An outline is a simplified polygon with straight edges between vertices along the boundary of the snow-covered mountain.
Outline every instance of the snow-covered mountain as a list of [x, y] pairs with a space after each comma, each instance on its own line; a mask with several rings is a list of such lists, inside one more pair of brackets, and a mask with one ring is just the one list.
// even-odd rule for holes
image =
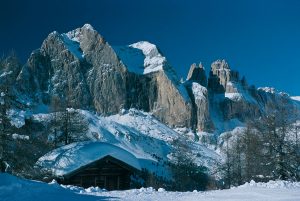
[[[176, 73], [156, 45], [143, 41], [126, 46], [111, 46], [91, 25], [87, 24], [67, 33], [52, 32], [43, 42], [40, 49], [33, 51], [26, 64], [22, 67], [17, 61], [8, 61], [6, 66], [0, 69], [0, 85], [10, 85], [9, 97], [14, 97], [7, 109], [7, 113], [13, 133], [31, 139], [39, 138], [51, 143], [53, 138], [53, 128], [54, 111], [63, 108], [74, 108], [78, 118], [87, 125], [87, 129], [82, 133], [75, 136], [77, 141], [85, 141], [89, 140], [107, 142], [122, 148], [141, 159], [143, 167], [150, 169], [158, 175], [165, 175], [164, 163], [172, 160], [172, 154], [176, 148], [173, 142], [179, 139], [190, 147], [191, 155], [197, 164], [207, 166], [211, 171], [221, 159], [216, 152], [218, 137], [224, 132], [233, 130], [237, 127], [245, 126], [246, 121], [258, 118], [266, 114], [267, 107], [278, 108], [283, 102], [297, 113], [300, 111], [299, 100], [284, 93], [279, 93], [269, 88], [257, 88], [248, 85], [245, 78], [240, 78], [238, 72], [230, 69], [229, 64], [224, 60], [218, 60], [212, 63], [208, 79], [202, 65], [192, 65], [186, 80], [180, 81]], [[43, 151], [34, 157], [38, 159], [53, 147], [44, 147]], [[0, 103], [4, 105], [5, 97], [9, 96], [1, 90]]]
[[[136, 108], [151, 113], [162, 122], [172, 127], [186, 127], [204, 131], [220, 133], [227, 130], [232, 130], [237, 124], [241, 125], [246, 121], [263, 115], [267, 106], [271, 105], [275, 107], [283, 101], [288, 102], [292, 106], [295, 101], [285, 94], [261, 88], [257, 89], [248, 85], [245, 78], [240, 79], [238, 72], [231, 70], [229, 64], [224, 60], [218, 60], [212, 63], [210, 74], [207, 79], [205, 69], [201, 66], [192, 65], [187, 79], [184, 83], [180, 82], [174, 70], [159, 50], [156, 45], [143, 41], [126, 46], [111, 47], [99, 33], [87, 24], [82, 27], [66, 33], [60, 34], [56, 31], [51, 33], [44, 41], [40, 49], [33, 52], [27, 62], [22, 68], [11, 69], [7, 67], [1, 76], [9, 77], [13, 75], [16, 83], [14, 88], [18, 95], [18, 100], [32, 109], [38, 108], [42, 105], [49, 106], [55, 97], [61, 102], [66, 102], [67, 96], [70, 107], [91, 110], [102, 114], [109, 115], [118, 113], [120, 109]], [[236, 123], [229, 127], [222, 126], [223, 122], [230, 125], [232, 121]]]

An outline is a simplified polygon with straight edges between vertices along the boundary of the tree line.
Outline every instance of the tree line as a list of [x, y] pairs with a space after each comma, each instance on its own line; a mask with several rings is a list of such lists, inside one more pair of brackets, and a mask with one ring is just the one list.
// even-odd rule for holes
[[68, 94], [64, 100], [54, 95], [51, 100], [51, 112], [52, 116], [50, 124], [50, 129], [52, 134], [50, 140], [53, 144], [54, 148], [60, 146], [69, 144], [73, 142], [80, 141], [80, 139], [83, 135], [82, 134], [87, 132], [88, 128], [87, 124], [82, 117], [76, 110], [72, 108], [69, 99]]
[[300, 155], [299, 138], [300, 124], [295, 123], [298, 114], [291, 107], [287, 107], [287, 104], [282, 103], [278, 109], [271, 108], [265, 116], [247, 123], [247, 127], [242, 131], [232, 136], [228, 135], [223, 137], [224, 141], [222, 149], [225, 158], [224, 163], [220, 165], [220, 170], [224, 183], [225, 187], [236, 186], [252, 180], [257, 181], [281, 180], [300, 181]]

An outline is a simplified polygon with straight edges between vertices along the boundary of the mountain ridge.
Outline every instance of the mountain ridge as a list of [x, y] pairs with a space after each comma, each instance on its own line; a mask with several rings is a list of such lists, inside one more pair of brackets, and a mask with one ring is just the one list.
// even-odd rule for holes
[[[82, 27], [62, 34], [54, 31], [43, 41], [41, 48], [33, 52], [27, 62], [22, 68], [16, 79], [15, 90], [27, 99], [31, 101], [32, 107], [42, 104], [50, 105], [53, 98], [58, 98], [62, 104], [67, 101], [66, 96], [71, 107], [85, 109], [91, 109], [105, 115], [116, 114], [121, 109], [137, 108], [151, 113], [161, 121], [173, 127], [188, 127], [202, 131], [216, 131], [221, 132], [226, 130], [219, 127], [219, 123], [213, 121], [228, 121], [236, 119], [242, 124], [248, 120], [262, 116], [268, 104], [275, 107], [278, 101], [287, 101], [292, 108], [294, 100], [283, 93], [276, 93], [272, 90], [256, 88], [247, 84], [245, 77], [240, 79], [238, 72], [231, 69], [228, 63], [224, 60], [217, 60], [212, 63], [208, 79], [202, 65], [192, 64], [187, 79], [181, 83], [176, 73], [155, 45], [144, 40], [125, 47], [112, 47], [105, 40], [91, 25], [86, 24]], [[200, 87], [204, 87], [206, 91], [204, 89], [199, 92]]]

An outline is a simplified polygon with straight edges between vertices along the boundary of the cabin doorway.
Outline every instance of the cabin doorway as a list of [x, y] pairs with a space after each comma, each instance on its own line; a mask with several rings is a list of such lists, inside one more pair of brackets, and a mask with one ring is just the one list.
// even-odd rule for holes
[[120, 181], [119, 176], [106, 176], [106, 182], [104, 188], [108, 190], [120, 189]]

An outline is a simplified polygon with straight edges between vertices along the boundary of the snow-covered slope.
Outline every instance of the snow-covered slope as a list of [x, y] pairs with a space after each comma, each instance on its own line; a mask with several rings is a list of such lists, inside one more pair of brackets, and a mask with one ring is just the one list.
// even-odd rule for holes
[[79, 187], [58, 185], [56, 182], [46, 183], [21, 179], [7, 174], [0, 174], [0, 201], [30, 201], [34, 200], [53, 201], [53, 200], [60, 201], [88, 201], [111, 200], [136, 201], [140, 200], [157, 201], [175, 201], [179, 200], [192, 201], [196, 200], [201, 201], [211, 200], [212, 201], [221, 201], [219, 200], [230, 201], [234, 200], [241, 201], [260, 201], [264, 200], [281, 201], [298, 201], [300, 196], [300, 182], [296, 183], [281, 181], [271, 181], [267, 183], [260, 183], [250, 182], [238, 187], [227, 190], [221, 190], [201, 192], [194, 191], [192, 192], [168, 192], [161, 188], [157, 190], [151, 188], [145, 188], [122, 191], [108, 191], [100, 189], [97, 187], [92, 187], [85, 189]]
[[73, 55], [79, 59], [83, 59], [84, 57], [84, 55], [80, 47], [80, 45], [78, 41], [66, 34], [61, 34], [64, 44], [66, 45], [68, 49]]
[[291, 98], [293, 101], [295, 105], [299, 110], [300, 112], [300, 96], [292, 96]]
[[291, 99], [295, 100], [300, 102], [300, 96], [292, 96]]
[[243, 100], [249, 103], [256, 104], [257, 104], [257, 102], [249, 93], [249, 92], [244, 89], [243, 88], [240, 84], [241, 83], [231, 82], [231, 81], [227, 83], [227, 86], [229, 89], [230, 87], [232, 92], [225, 92], [225, 97], [228, 98], [233, 101], [239, 101]]
[[[123, 110], [118, 114], [106, 117], [99, 116], [84, 110], [77, 110], [84, 118], [86, 122], [89, 122], [89, 128], [86, 134], [80, 139], [105, 142], [121, 148], [133, 154], [139, 161], [141, 168], [145, 168], [159, 175], [169, 178], [171, 173], [164, 167], [164, 163], [171, 160], [171, 154], [174, 150], [173, 141], [183, 136], [156, 119], [151, 114], [133, 109], [128, 110]], [[219, 155], [199, 143], [187, 140], [187, 145], [191, 147], [192, 153], [195, 160], [199, 165], [205, 165], [212, 170], [216, 167], [216, 162], [220, 160]], [[52, 168], [53, 171], [57, 173], [69, 170], [63, 170], [62, 166], [59, 166], [59, 160], [64, 161], [62, 162], [69, 160], [69, 155], [66, 149], [70, 148], [71, 152], [77, 145], [75, 144], [70, 147], [62, 148], [50, 153], [39, 160], [38, 164], [42, 165], [46, 168]], [[46, 121], [51, 118], [51, 114], [43, 115], [39, 114], [32, 116], [36, 120], [42, 122]], [[53, 162], [50, 161], [54, 159], [60, 159]], [[98, 149], [92, 149], [93, 152]], [[60, 157], [65, 157], [65, 159], [61, 159]], [[77, 148], [80, 147], [80, 143]]]
[[163, 69], [164, 63], [166, 62], [166, 58], [162, 56], [158, 49], [157, 49], [156, 45], [150, 43], [146, 41], [142, 41], [135, 43], [128, 46], [121, 47], [119, 46], [113, 47], [119, 57], [123, 63], [128, 69], [130, 71], [139, 74], [147, 74], [149, 73], [158, 71]]
[[67, 48], [76, 58], [80, 59], [80, 60], [84, 58], [84, 53], [80, 46], [81, 40], [82, 42], [82, 36], [83, 38], [81, 31], [83, 29], [90, 30], [94, 31], [93, 27], [89, 24], [85, 24], [80, 30], [80, 28], [70, 31], [71, 32], [61, 34], [63, 41]]

